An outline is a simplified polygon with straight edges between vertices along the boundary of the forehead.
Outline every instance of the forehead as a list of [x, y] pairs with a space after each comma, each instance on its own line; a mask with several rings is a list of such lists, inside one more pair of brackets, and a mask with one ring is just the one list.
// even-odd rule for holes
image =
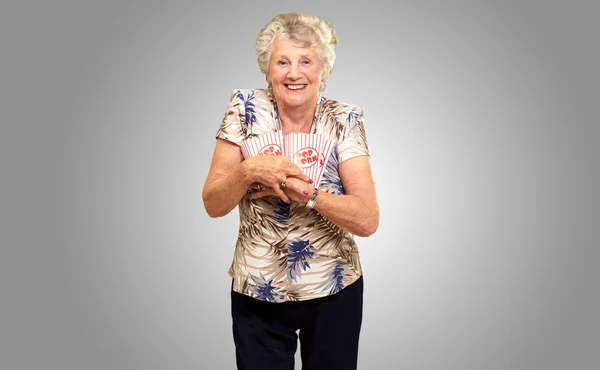
[[274, 41], [272, 48], [272, 55], [303, 56], [309, 56], [313, 57], [318, 55], [317, 49], [305, 43], [299, 41], [282, 38], [279, 38]]

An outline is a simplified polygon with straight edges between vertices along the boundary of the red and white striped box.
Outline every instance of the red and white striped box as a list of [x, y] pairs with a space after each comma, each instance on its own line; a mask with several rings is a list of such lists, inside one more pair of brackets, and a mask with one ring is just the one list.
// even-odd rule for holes
[[284, 154], [284, 140], [281, 131], [267, 134], [254, 137], [246, 140], [242, 143], [241, 148], [244, 158], [248, 158], [258, 156], [268, 155], [283, 156]]
[[321, 135], [300, 133], [290, 133], [284, 137], [284, 142], [285, 154], [288, 159], [300, 167], [304, 173], [312, 179], [315, 186], [318, 186], [329, 158], [334, 148], [334, 141], [327, 138]]

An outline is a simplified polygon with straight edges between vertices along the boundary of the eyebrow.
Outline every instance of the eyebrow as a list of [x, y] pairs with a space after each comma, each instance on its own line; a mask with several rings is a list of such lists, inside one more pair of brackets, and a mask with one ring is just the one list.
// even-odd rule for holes
[[[276, 55], [275, 53], [275, 57], [287, 59], [288, 59], [290, 58], [286, 55]], [[301, 54], [300, 57], [301, 58], [313, 59], [309, 56], [310, 55], [305, 54]]]

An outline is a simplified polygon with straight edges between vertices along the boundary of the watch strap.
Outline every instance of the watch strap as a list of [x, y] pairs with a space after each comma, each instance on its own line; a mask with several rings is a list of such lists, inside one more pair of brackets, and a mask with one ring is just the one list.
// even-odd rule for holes
[[311, 209], [313, 208], [316, 201], [316, 199], [319, 193], [319, 189], [318, 188], [314, 188], [313, 192], [311, 197], [306, 204], [306, 207]]

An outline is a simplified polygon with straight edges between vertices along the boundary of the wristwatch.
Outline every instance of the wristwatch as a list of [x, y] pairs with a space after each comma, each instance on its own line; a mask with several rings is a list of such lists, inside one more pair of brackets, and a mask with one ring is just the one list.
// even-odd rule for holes
[[311, 209], [313, 208], [316, 201], [317, 196], [319, 192], [319, 190], [318, 188], [314, 188], [311, 198], [307, 201], [306, 206], [306, 207]]

